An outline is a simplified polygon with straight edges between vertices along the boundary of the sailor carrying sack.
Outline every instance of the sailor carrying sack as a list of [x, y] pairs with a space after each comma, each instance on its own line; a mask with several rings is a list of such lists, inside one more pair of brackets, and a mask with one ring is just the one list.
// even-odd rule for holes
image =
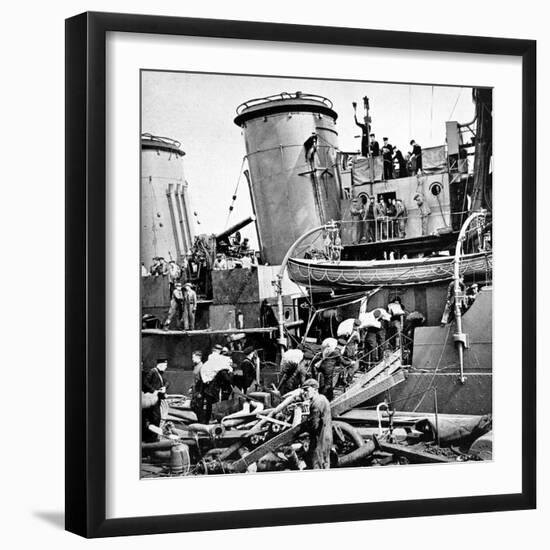
[[154, 406], [158, 403], [159, 399], [157, 391], [153, 393], [149, 392], [143, 392], [142, 390], [141, 395], [141, 408], [143, 409], [150, 408]]

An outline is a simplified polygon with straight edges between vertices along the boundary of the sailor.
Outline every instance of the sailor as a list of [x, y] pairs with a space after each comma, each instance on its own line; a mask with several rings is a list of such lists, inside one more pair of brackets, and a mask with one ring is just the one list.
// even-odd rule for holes
[[253, 264], [251, 256], [251, 253], [245, 253], [241, 259], [241, 267], [245, 269], [251, 269]]
[[366, 158], [369, 154], [369, 130], [368, 117], [364, 117], [364, 123], [360, 123], [357, 118], [356, 108], [357, 104], [353, 101], [354, 116], [354, 120], [356, 125], [361, 128], [362, 132], [361, 145], [361, 155]]
[[387, 239], [387, 220], [386, 216], [387, 212], [386, 205], [384, 200], [381, 196], [378, 202], [374, 206], [374, 215], [376, 222], [376, 234], [377, 240], [383, 240]]
[[236, 377], [235, 385], [241, 389], [245, 393], [254, 381], [256, 377], [257, 355], [253, 347], [249, 346], [243, 350], [244, 358], [240, 364], [239, 369], [241, 371], [241, 375], [238, 379]]
[[216, 375], [215, 381], [219, 387], [220, 393], [220, 399], [223, 400], [229, 399], [232, 393], [234, 366], [232, 358], [232, 352], [227, 346], [223, 346], [220, 355], [229, 361], [230, 369], [224, 369]]
[[470, 285], [466, 291], [465, 304], [468, 308], [473, 304], [476, 298], [479, 293], [479, 287], [477, 283], [472, 283], [474, 284]]
[[203, 385], [200, 373], [203, 366], [202, 357], [202, 351], [196, 350], [192, 352], [193, 375], [192, 397], [191, 404], [192, 411], [193, 409], [199, 418], [200, 416], [204, 405], [203, 390]]
[[203, 355], [201, 350], [196, 350], [192, 352], [193, 375], [193, 382], [195, 386], [200, 380], [200, 373], [203, 366]]
[[231, 238], [231, 244], [234, 249], [238, 249], [241, 244], [241, 234], [238, 230]]
[[384, 357], [384, 353], [387, 347], [387, 343], [386, 339], [387, 333], [388, 323], [391, 318], [387, 311], [383, 308], [377, 308], [377, 310], [380, 314], [378, 320], [380, 323], [380, 327], [376, 332], [376, 336], [378, 361], [381, 361]]
[[400, 150], [396, 149], [394, 155], [393, 160], [397, 162], [398, 166], [399, 174], [399, 178], [403, 178], [408, 176], [409, 175], [407, 165], [407, 161]]
[[425, 323], [425, 318], [423, 314], [415, 310], [408, 314], [405, 319], [404, 333], [412, 342], [414, 335], [415, 329]]
[[383, 137], [383, 143], [382, 150], [384, 170], [384, 180], [388, 180], [393, 178], [393, 146], [389, 142], [387, 137]]
[[[346, 360], [345, 371], [343, 377], [344, 382], [347, 384], [351, 383], [354, 375], [357, 371], [359, 367], [359, 362], [357, 359], [358, 348], [361, 341], [360, 332], [360, 321], [357, 319], [353, 319], [353, 324], [351, 328], [351, 332], [339, 334], [338, 343], [343, 359]], [[341, 323], [338, 330], [340, 332]], [[348, 320], [343, 323], [349, 322]]]
[[393, 239], [395, 235], [394, 230], [395, 223], [396, 219], [396, 212], [395, 199], [391, 198], [393, 199], [389, 199], [386, 211], [386, 214], [388, 219], [387, 224], [388, 238]]
[[311, 163], [309, 164], [314, 165], [315, 159], [315, 153], [317, 152], [318, 138], [317, 134], [314, 131], [309, 138], [304, 142], [305, 158], [306, 162]]
[[423, 314], [415, 310], [408, 314], [405, 319], [404, 328], [403, 332], [409, 338], [404, 342], [402, 342], [403, 346], [403, 351], [406, 356], [407, 362], [409, 364], [411, 364], [413, 352], [413, 348], [414, 338], [415, 329], [425, 323], [425, 318]]
[[180, 282], [182, 272], [180, 267], [174, 260], [170, 260], [168, 264], [168, 273], [169, 279], [170, 293], [172, 293], [175, 287], [176, 282]]
[[[158, 437], [157, 432], [161, 424], [161, 401], [165, 398], [166, 388], [163, 375], [167, 367], [167, 360], [157, 360], [157, 366], [142, 374], [142, 392], [149, 394], [154, 394], [157, 398], [152, 405], [142, 410], [142, 439], [146, 442], [157, 441]], [[153, 426], [153, 431], [148, 427]]]
[[409, 159], [412, 165], [413, 171], [413, 175], [422, 172], [422, 151], [421, 146], [416, 143], [414, 139], [409, 142], [412, 148]]
[[149, 272], [151, 276], [156, 276], [158, 275], [157, 271], [160, 264], [159, 259], [159, 257], [153, 257], [152, 262], [153, 260], [153, 262], [149, 269]]
[[375, 134], [371, 132], [370, 137], [370, 150], [372, 157], [376, 157], [380, 155], [380, 148], [379, 143], [375, 138]]
[[358, 319], [354, 319], [353, 330], [348, 339], [346, 345], [344, 352], [345, 356], [351, 359], [356, 359], [360, 342], [360, 327], [361, 323]]
[[323, 240], [323, 244], [326, 258], [330, 260], [331, 258], [332, 260], [332, 245], [333, 245], [330, 232], [326, 230], [325, 235]]
[[244, 254], [249, 252], [250, 251], [249, 238], [244, 238], [242, 243], [239, 248], [239, 254], [243, 255]]
[[148, 277], [150, 274], [149, 270], [146, 267], [144, 262], [141, 262], [141, 277]]
[[459, 276], [459, 295], [455, 297], [455, 281], [453, 280], [449, 283], [447, 291], [447, 298], [444, 311], [442, 317], [440, 324], [444, 326], [453, 320], [455, 316], [455, 301], [456, 299], [460, 300], [460, 306], [462, 310], [464, 307], [463, 295], [465, 288], [464, 280], [463, 276]]
[[334, 234], [334, 239], [332, 255], [332, 260], [336, 262], [339, 262], [341, 257], [342, 246], [342, 242], [339, 231], [337, 229]]
[[171, 295], [170, 307], [168, 313], [167, 317], [164, 323], [164, 329], [167, 330], [170, 326], [172, 321], [175, 317], [178, 323], [178, 328], [184, 313], [184, 297], [181, 283], [177, 282], [174, 286], [174, 289]]
[[362, 205], [357, 198], [353, 198], [351, 204], [350, 209], [350, 213], [352, 221], [352, 244], [356, 244], [360, 242], [363, 238], [364, 210]]
[[[337, 341], [332, 338], [326, 338], [322, 345], [321, 360], [315, 367], [315, 373], [319, 379], [319, 390], [330, 402], [334, 396], [334, 379], [337, 368], [341, 366], [350, 365], [352, 361], [343, 357]], [[330, 345], [326, 345], [328, 341], [332, 341]]]
[[307, 372], [303, 361], [304, 355], [301, 350], [291, 349], [284, 352], [282, 355], [280, 367], [280, 380], [277, 387], [278, 389], [283, 395], [300, 387], [307, 378]]
[[400, 343], [396, 340], [390, 340], [402, 332], [403, 324], [403, 318], [406, 313], [403, 308], [401, 299], [399, 296], [395, 296], [389, 303], [387, 307], [388, 313], [390, 314], [391, 318], [389, 322], [388, 335], [388, 339], [391, 347], [396, 349]]
[[198, 265], [194, 257], [193, 252], [189, 251], [186, 255], [186, 280], [188, 281], [196, 279], [198, 275]]
[[301, 386], [287, 395], [277, 406], [267, 413], [269, 417], [274, 417], [291, 405], [302, 402], [309, 402], [309, 412], [308, 417], [304, 425], [310, 437], [308, 450], [305, 458], [307, 466], [312, 469], [330, 469], [330, 454], [333, 442], [332, 429], [332, 421], [330, 405], [326, 397], [319, 393], [319, 384], [315, 379], [310, 378], [305, 380]]
[[200, 375], [203, 386], [203, 397], [204, 408], [200, 411], [199, 422], [206, 423], [210, 422], [213, 404], [219, 401], [220, 397], [225, 398], [231, 391], [231, 384], [233, 371], [231, 358], [223, 354], [223, 347], [217, 343], [212, 350], [211, 354], [200, 370]]
[[156, 275], [160, 275], [164, 276], [168, 275], [169, 271], [167, 263], [163, 257], [159, 257], [158, 260], [158, 264], [156, 272]]
[[269, 303], [267, 299], [264, 299], [260, 305], [260, 321], [262, 327], [275, 327], [277, 324], [277, 318], [274, 312], [272, 307]]
[[396, 236], [399, 238], [405, 238], [406, 233], [407, 210], [405, 205], [401, 199], [397, 199], [395, 206], [396, 208], [396, 217], [397, 227]]
[[184, 255], [181, 260], [181, 264], [179, 265], [180, 273], [179, 281], [183, 283], [187, 282], [188, 270], [188, 259], [187, 255]]
[[372, 312], [367, 313], [363, 319], [361, 319], [363, 328], [365, 329], [364, 347], [367, 360], [368, 363], [377, 363], [379, 359], [379, 351], [377, 348], [377, 332], [381, 327], [381, 323], [379, 319], [381, 316], [381, 311], [377, 309]]
[[421, 193], [416, 193], [413, 199], [417, 204], [421, 221], [421, 228], [422, 236], [428, 235], [428, 218], [431, 214], [431, 210], [425, 201], [424, 195]]
[[333, 442], [332, 429], [332, 420], [330, 406], [328, 399], [319, 393], [319, 386], [316, 380], [312, 379], [307, 379], [302, 386], [306, 396], [310, 401], [310, 411], [306, 425], [310, 438], [309, 450], [306, 458], [306, 462], [311, 469], [330, 469], [330, 454]]
[[197, 306], [197, 294], [193, 289], [193, 285], [190, 283], [185, 283], [184, 287], [183, 298], [183, 313], [182, 317], [184, 330], [195, 330], [195, 317]]
[[374, 242], [375, 240], [376, 229], [375, 226], [375, 201], [374, 197], [370, 197], [367, 204], [365, 208], [366, 236], [367, 242]]
[[223, 254], [221, 253], [217, 253], [216, 255], [216, 259], [214, 262], [213, 266], [213, 270], [226, 270], [227, 268], [227, 263], [225, 258]]

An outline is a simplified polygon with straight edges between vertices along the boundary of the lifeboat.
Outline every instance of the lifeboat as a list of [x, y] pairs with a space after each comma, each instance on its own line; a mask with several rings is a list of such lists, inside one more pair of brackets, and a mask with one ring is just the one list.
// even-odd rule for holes
[[[297, 284], [308, 286], [339, 288], [372, 287], [383, 286], [402, 286], [435, 283], [453, 279], [454, 255], [392, 260], [348, 261], [333, 262], [326, 260], [290, 258], [287, 266], [290, 279]], [[490, 279], [492, 272], [492, 250], [462, 255], [460, 263], [460, 273], [466, 278], [481, 278]]]

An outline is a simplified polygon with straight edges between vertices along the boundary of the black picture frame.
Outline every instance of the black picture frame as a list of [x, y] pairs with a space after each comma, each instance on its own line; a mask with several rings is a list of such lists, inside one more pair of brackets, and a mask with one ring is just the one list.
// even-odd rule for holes
[[[526, 40], [327, 27], [108, 13], [84, 13], [66, 20], [66, 402], [66, 530], [87, 537], [98, 537], [331, 522], [528, 509], [536, 508], [536, 230], [536, 89], [536, 41]], [[106, 33], [110, 31], [308, 43], [516, 56], [522, 59], [522, 254], [522, 404], [522, 491], [514, 494], [303, 507], [106, 519], [106, 441], [105, 301], [106, 281], [106, 156], [105, 151]]]

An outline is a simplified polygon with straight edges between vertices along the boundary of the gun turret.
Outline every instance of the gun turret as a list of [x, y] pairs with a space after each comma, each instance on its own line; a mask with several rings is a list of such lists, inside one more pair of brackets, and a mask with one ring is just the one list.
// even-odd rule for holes
[[231, 226], [225, 230], [215, 235], [216, 242], [221, 240], [225, 239], [236, 232], [245, 227], [256, 220], [256, 216], [252, 215]]

